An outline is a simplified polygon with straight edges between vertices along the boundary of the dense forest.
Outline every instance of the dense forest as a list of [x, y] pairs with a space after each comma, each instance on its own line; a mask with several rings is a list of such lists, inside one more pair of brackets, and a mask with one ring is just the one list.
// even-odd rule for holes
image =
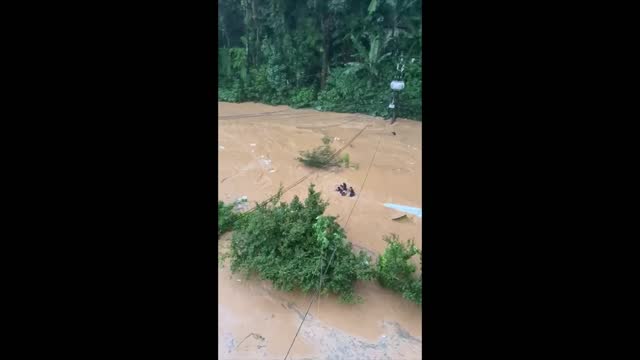
[[[298, 108], [311, 107], [323, 111], [361, 113], [387, 117], [391, 93], [389, 83], [393, 80], [404, 80], [407, 87], [400, 93], [399, 117], [421, 120], [422, 72], [422, 1], [407, 0], [218, 0], [218, 33], [219, 57], [218, 100], [234, 102], [252, 101], [276, 105], [287, 105]], [[404, 66], [401, 79], [398, 69]]]

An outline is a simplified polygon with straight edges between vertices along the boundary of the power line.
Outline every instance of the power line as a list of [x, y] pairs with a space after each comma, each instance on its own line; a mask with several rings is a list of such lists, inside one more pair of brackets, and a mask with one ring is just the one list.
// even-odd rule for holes
[[[328, 271], [334, 257], [337, 247], [335, 247], [325, 270], [321, 275], [318, 290], [315, 297], [312, 297], [304, 316], [291, 343], [284, 360], [286, 360], [306, 318], [315, 299], [319, 298], [322, 287], [322, 282], [324, 277]], [[366, 128], [371, 125], [366, 125], [342, 147], [333, 153], [330, 159], [332, 159], [349, 145], [359, 136], [363, 133]], [[296, 186], [305, 180], [310, 176], [320, 170], [314, 170], [283, 190], [280, 195]], [[370, 171], [371, 167], [379, 149], [379, 146], [381, 142], [382, 136], [380, 136], [375, 153], [371, 161], [364, 180], [359, 193], [361, 193]], [[345, 228], [355, 207], [356, 206], [360, 196], [359, 195], [352, 208], [345, 224]], [[266, 204], [279, 194], [276, 194], [261, 203]], [[255, 210], [256, 206], [243, 214], [249, 213]]]
[[[321, 274], [320, 281], [320, 286], [317, 293], [316, 298], [312, 297], [308, 307], [295, 335], [287, 353], [285, 356], [284, 360], [286, 360], [292, 347], [294, 344], [297, 337], [313, 303], [315, 299], [319, 298], [320, 293], [322, 286], [322, 281], [324, 276], [328, 270], [331, 263], [333, 259], [337, 247], [336, 245], [333, 252], [324, 274]], [[377, 154], [382, 139], [382, 135], [380, 135], [376, 150], [373, 156], [366, 174], [360, 189], [360, 195], [362, 192], [363, 188], [368, 176], [373, 163]], [[344, 227], [346, 230], [346, 226], [350, 218], [351, 214], [355, 208], [359, 199], [359, 195], [350, 212]], [[367, 127], [365, 126], [356, 137]]]
[[228, 115], [218, 116], [218, 119], [232, 119], [238, 117], [244, 117], [248, 116], [252, 117], [257, 116], [264, 116], [276, 113], [280, 113], [288, 110], [286, 109], [282, 110], [267, 112], [256, 113], [244, 114], [234, 114]]
[[348, 216], [344, 226], [345, 230], [350, 219], [351, 215], [357, 204], [362, 193], [371, 168], [377, 154], [382, 138], [382, 134], [381, 136], [380, 134], [379, 139], [374, 156], [373, 156], [366, 174], [362, 184], [359, 191], [358, 196]]
[[[290, 190], [301, 183], [309, 177], [319, 171], [321, 169], [315, 169], [292, 184], [282, 190], [281, 195]], [[366, 125], [342, 147], [333, 153], [329, 159], [332, 160], [336, 156], [354, 141], [369, 125]], [[278, 196], [278, 194], [275, 194], [262, 202], [261, 205], [264, 205]], [[241, 214], [247, 214], [252, 212], [258, 207], [255, 207]]]
[[[292, 348], [304, 322], [305, 321], [314, 300], [319, 297], [321, 291], [321, 284], [320, 286], [315, 297], [316, 298], [312, 297], [311, 301], [301, 322], [294, 337], [290, 346], [284, 358], [284, 360], [286, 360]], [[322, 285], [322, 280], [324, 276], [328, 270], [332, 261], [338, 246], [336, 245], [333, 252], [329, 262], [325, 270], [324, 274], [321, 274], [320, 281], [320, 285], [321, 283]]]

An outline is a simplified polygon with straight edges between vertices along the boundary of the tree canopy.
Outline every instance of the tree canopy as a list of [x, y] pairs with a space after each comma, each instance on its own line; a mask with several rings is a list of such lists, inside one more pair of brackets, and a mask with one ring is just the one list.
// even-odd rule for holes
[[407, 86], [400, 96], [400, 116], [421, 120], [422, 54], [422, 39], [421, 0], [218, 0], [219, 83], [219, 101], [255, 101], [270, 104], [284, 104], [296, 107], [313, 107], [319, 110], [363, 113], [381, 116], [386, 115], [390, 97], [389, 83], [398, 76], [397, 67], [401, 62], [405, 65], [404, 80]]

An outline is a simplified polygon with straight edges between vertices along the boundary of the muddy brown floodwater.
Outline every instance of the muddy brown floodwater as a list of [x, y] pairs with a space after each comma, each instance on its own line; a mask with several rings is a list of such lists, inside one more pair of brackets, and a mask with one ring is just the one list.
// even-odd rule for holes
[[[358, 114], [345, 114], [250, 103], [219, 103], [218, 176], [220, 201], [231, 202], [242, 196], [247, 196], [250, 203], [265, 200], [276, 193], [281, 183], [285, 188], [313, 171], [295, 160], [300, 151], [319, 146], [324, 135], [334, 138], [332, 148], [339, 149], [363, 128], [368, 126], [341, 154], [348, 153], [352, 164], [358, 164], [357, 168], [318, 171], [283, 195], [283, 201], [290, 201], [295, 194], [304, 200], [309, 183], [313, 183], [330, 204], [325, 213], [338, 217], [338, 222], [344, 227], [349, 241], [375, 256], [383, 251], [386, 244], [382, 239], [384, 234], [395, 233], [403, 240], [414, 239], [417, 247], [422, 248], [421, 219], [411, 215], [401, 221], [391, 220], [401, 214], [382, 205], [392, 203], [421, 208], [422, 147], [420, 122], [400, 119], [392, 126], [382, 119]], [[420, 359], [422, 338], [421, 308], [373, 282], [356, 283], [356, 293], [363, 298], [364, 303], [353, 305], [340, 304], [334, 296], [323, 297], [314, 303], [289, 355], [288, 359]], [[287, 293], [274, 290], [267, 281], [245, 278], [230, 272], [227, 263], [218, 265], [219, 294], [218, 303], [219, 321], [218, 325], [219, 359], [283, 359], [312, 297], [298, 292]], [[343, 181], [354, 188], [357, 197], [342, 197], [334, 188]], [[219, 248], [223, 253], [228, 245], [230, 233], [219, 239]]]

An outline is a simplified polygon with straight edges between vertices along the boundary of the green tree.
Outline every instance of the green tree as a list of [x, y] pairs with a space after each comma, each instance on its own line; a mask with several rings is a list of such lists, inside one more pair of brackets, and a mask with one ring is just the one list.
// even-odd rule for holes
[[355, 73], [361, 70], [366, 70], [368, 73], [368, 84], [370, 85], [372, 80], [377, 80], [380, 74], [380, 69], [384, 62], [391, 54], [391, 52], [384, 52], [392, 38], [388, 35], [383, 38], [378, 34], [365, 33], [369, 41], [369, 49], [365, 48], [355, 36], [351, 37], [357, 52], [356, 56], [359, 62], [354, 62], [348, 63], [349, 67], [346, 72], [353, 72]]
[[[381, 114], [385, 112], [389, 96], [388, 84], [394, 77], [396, 63], [399, 57], [421, 61], [421, 2], [416, 0], [240, 0], [219, 0], [218, 38], [221, 50], [219, 56], [219, 99], [227, 101], [250, 101], [297, 106], [313, 106], [326, 110]], [[421, 87], [421, 70], [414, 67], [411, 71], [411, 89], [403, 98], [402, 113], [420, 120], [421, 106], [420, 90], [414, 87]], [[244, 62], [239, 66], [241, 57]]]
[[406, 298], [421, 305], [422, 277], [417, 278], [413, 275], [416, 271], [416, 266], [411, 262], [411, 258], [415, 255], [420, 254], [421, 260], [421, 254], [420, 250], [416, 248], [412, 241], [404, 243], [399, 240], [397, 235], [393, 234], [384, 238], [388, 245], [383, 254], [379, 256], [377, 266], [377, 277], [380, 284], [385, 287], [400, 293]]
[[359, 300], [352, 289], [356, 280], [371, 280], [374, 276], [371, 260], [364, 252], [354, 254], [342, 228], [336, 222], [334, 217], [323, 215], [328, 203], [321, 199], [321, 194], [311, 185], [308, 190], [307, 198], [303, 202], [296, 196], [290, 203], [280, 202], [281, 191], [267, 204], [258, 204], [254, 211], [235, 221], [230, 254], [232, 271], [243, 273], [247, 276], [257, 274], [263, 279], [270, 280], [276, 289], [287, 291], [299, 289], [305, 292], [320, 290], [322, 294], [331, 293], [339, 295], [344, 302], [351, 303]]

